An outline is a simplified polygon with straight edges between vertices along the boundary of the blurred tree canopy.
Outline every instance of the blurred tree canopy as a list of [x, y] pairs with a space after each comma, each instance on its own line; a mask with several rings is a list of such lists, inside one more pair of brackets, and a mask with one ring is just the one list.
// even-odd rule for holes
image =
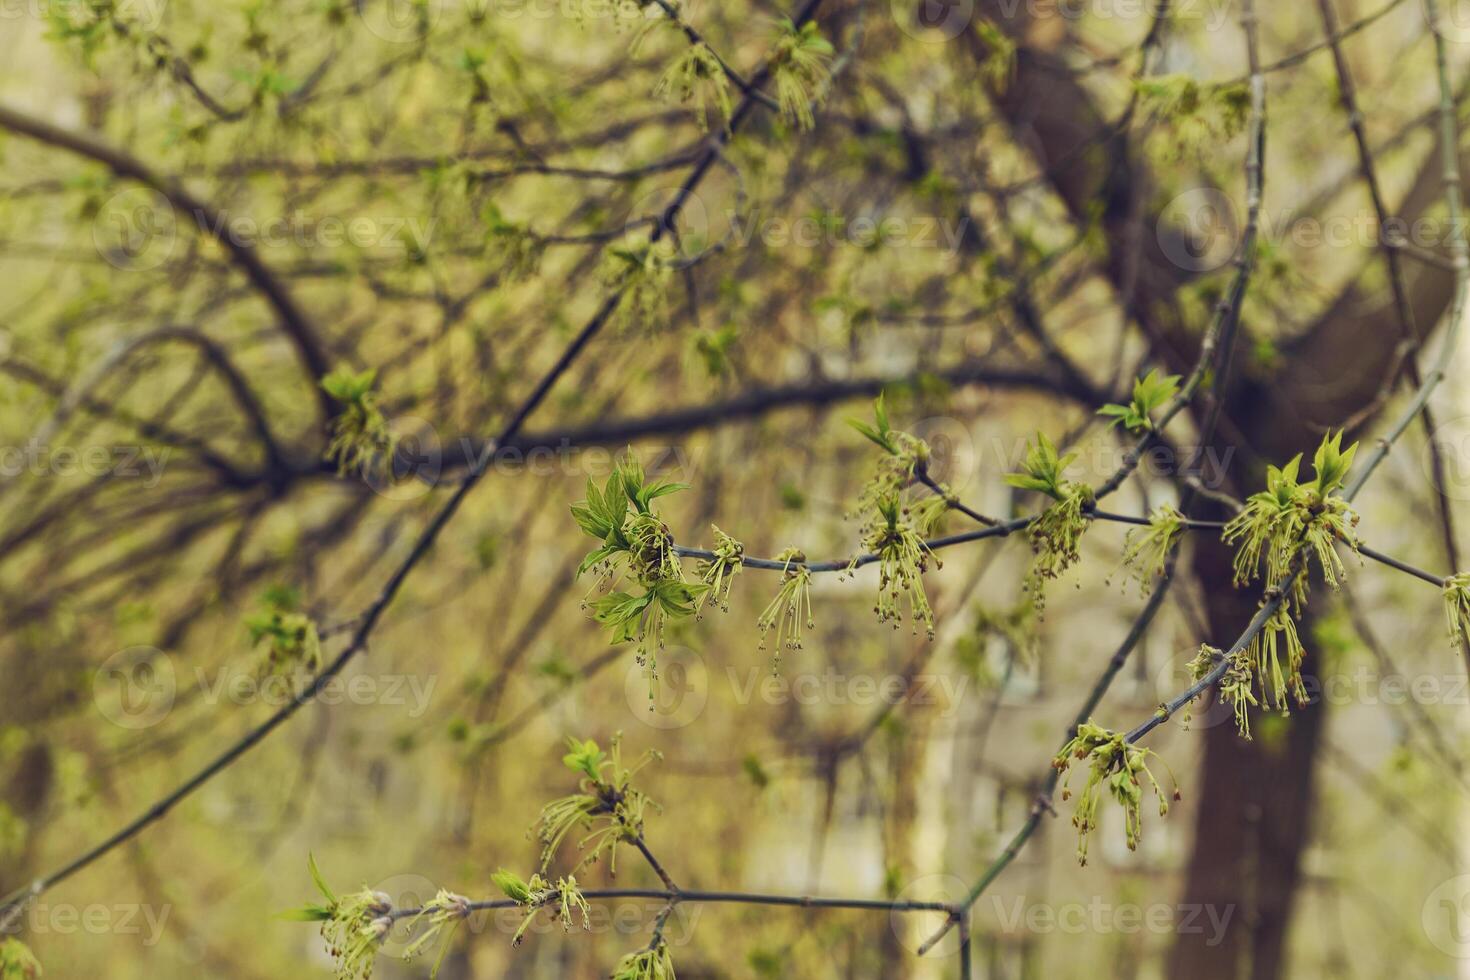
[[655, 0], [22, 0], [0, 8], [0, 269], [0, 662], [0, 980], [45, 976], [732, 977], [1294, 976], [1447, 972], [1470, 953], [1470, 877], [1461, 874], [1470, 579], [1462, 562], [1467, 361], [1457, 351], [1470, 271], [1459, 208], [1468, 24], [1433, 0], [1322, 0], [1278, 7], [1239, 0], [710, 3]]

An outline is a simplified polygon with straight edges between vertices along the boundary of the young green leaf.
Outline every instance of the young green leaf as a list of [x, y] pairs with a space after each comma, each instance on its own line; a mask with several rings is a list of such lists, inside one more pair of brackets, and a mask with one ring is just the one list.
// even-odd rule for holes
[[1179, 389], [1179, 375], [1159, 376], [1157, 369], [1152, 369], [1143, 377], [1135, 380], [1131, 402], [1127, 405], [1110, 403], [1097, 410], [1097, 414], [1112, 418], [1110, 425], [1122, 424], [1128, 431], [1147, 431], [1153, 429], [1152, 414], [1172, 400]]

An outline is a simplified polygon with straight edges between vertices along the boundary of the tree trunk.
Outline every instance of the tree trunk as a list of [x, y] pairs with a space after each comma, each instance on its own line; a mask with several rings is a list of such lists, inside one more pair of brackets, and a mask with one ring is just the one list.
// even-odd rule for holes
[[[1300, 854], [1308, 841], [1313, 802], [1313, 775], [1327, 704], [1323, 699], [1287, 716], [1283, 738], [1264, 738], [1260, 724], [1253, 724], [1254, 741], [1242, 740], [1230, 718], [1206, 730], [1203, 766], [1197, 777], [1195, 843], [1180, 901], [1197, 922], [1226, 921], [1223, 938], [1207, 928], [1177, 934], [1170, 955], [1166, 976], [1198, 978], [1271, 978], [1283, 974], [1286, 937], [1300, 872]], [[1206, 600], [1212, 636], [1232, 639], [1254, 611], [1254, 595], [1232, 587], [1231, 551], [1215, 540], [1197, 542], [1193, 567]], [[1312, 671], [1313, 653], [1309, 643], [1304, 676]], [[1305, 635], [1310, 625], [1298, 623]]]

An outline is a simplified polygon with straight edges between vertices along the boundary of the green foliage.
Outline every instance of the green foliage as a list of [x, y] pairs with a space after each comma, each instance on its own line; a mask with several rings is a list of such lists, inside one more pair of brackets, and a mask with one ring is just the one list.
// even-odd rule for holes
[[703, 589], [701, 585], [671, 581], [657, 581], [649, 584], [646, 590], [640, 594], [613, 592], [592, 602], [591, 607], [594, 619], [610, 628], [611, 642], [615, 644], [638, 640], [638, 662], [656, 666], [656, 651], [664, 646], [664, 629], [669, 618], [680, 619], [694, 616], [698, 611], [696, 604]]
[[[29, 823], [17, 813], [10, 803], [0, 799], [0, 858], [23, 852], [31, 828]], [[4, 752], [0, 752], [1, 759]]]
[[593, 739], [581, 741], [569, 736], [567, 740], [569, 751], [563, 758], [563, 764], [574, 772], [580, 773], [590, 779], [595, 780], [600, 779], [602, 770], [607, 763], [607, 756]]
[[1025, 587], [1032, 594], [1038, 613], [1045, 608], [1045, 582], [1058, 577], [1080, 559], [1080, 538], [1091, 523], [1089, 512], [1095, 500], [1091, 486], [1063, 479], [1065, 467], [1075, 458], [1075, 453], [1060, 455], [1044, 433], [1038, 432], [1035, 442], [1030, 444], [1020, 472], [1007, 474], [1005, 479], [1012, 487], [1045, 493], [1055, 501], [1033, 519], [1026, 530], [1034, 556]]
[[955, 655], [958, 663], [984, 686], [993, 686], [996, 681], [989, 662], [989, 638], [998, 637], [1004, 640], [1014, 654], [1023, 662], [1033, 662], [1037, 652], [1037, 614], [1034, 602], [1027, 598], [1005, 609], [992, 609], [977, 604], [974, 610], [974, 622], [972, 630], [960, 637], [955, 646]]
[[1337, 492], [1343, 487], [1358, 445], [1341, 450], [1342, 431], [1325, 436], [1314, 455], [1315, 479], [1307, 483], [1299, 482], [1300, 454], [1280, 468], [1268, 467], [1266, 489], [1251, 496], [1239, 514], [1226, 525], [1221, 536], [1226, 543], [1240, 542], [1234, 563], [1236, 585], [1243, 585], [1263, 574], [1268, 592], [1281, 590], [1291, 583], [1291, 594], [1252, 641], [1247, 662], [1232, 665], [1237, 720], [1243, 737], [1249, 737], [1240, 669], [1253, 670], [1262, 705], [1288, 711], [1288, 696], [1301, 706], [1308, 700], [1300, 671], [1305, 654], [1292, 614], [1299, 614], [1308, 594], [1305, 564], [1314, 558], [1328, 584], [1336, 589], [1346, 574], [1335, 544], [1343, 541], [1356, 550], [1358, 543], [1354, 529], [1359, 518]]
[[663, 325], [667, 319], [668, 294], [674, 268], [674, 249], [666, 238], [656, 242], [634, 242], [624, 246], [609, 247], [603, 254], [601, 277], [603, 284], [620, 298], [611, 318], [615, 324], [624, 329], [640, 326], [650, 329]]
[[880, 623], [891, 622], [896, 630], [904, 618], [899, 603], [903, 595], [908, 597], [909, 617], [916, 633], [921, 623], [932, 640], [934, 632], [934, 618], [922, 581], [922, 575], [931, 559], [938, 568], [941, 564], [910, 523], [908, 508], [903, 506], [897, 494], [891, 494], [878, 502], [875, 515], [864, 535], [863, 543], [866, 548], [879, 556], [880, 572], [877, 600], [874, 609]]
[[368, 477], [390, 464], [396, 445], [396, 439], [377, 404], [374, 389], [377, 373], [373, 368], [357, 374], [346, 368], [339, 368], [322, 379], [321, 386], [341, 407], [330, 423], [331, 438], [325, 454], [327, 461], [336, 463], [339, 476], [355, 470]]
[[1185, 74], [1171, 74], [1140, 79], [1136, 84], [1140, 110], [1157, 123], [1157, 136], [1149, 143], [1165, 160], [1178, 161], [1187, 156], [1197, 156], [1214, 150], [1241, 130], [1248, 118], [1250, 102], [1248, 86], [1243, 82], [1203, 84]]
[[707, 375], [712, 378], [725, 375], [730, 368], [730, 351], [739, 339], [739, 332], [733, 325], [726, 325], [714, 331], [699, 331], [692, 336], [691, 345], [693, 351], [703, 364]]
[[327, 884], [313, 858], [309, 856], [309, 869], [314, 883], [325, 899], [325, 904], [311, 904], [283, 913], [284, 918], [302, 921], [321, 921], [320, 932], [336, 965], [336, 976], [341, 980], [367, 980], [372, 974], [375, 957], [392, 924], [393, 901], [386, 893], [365, 889], [339, 898]]
[[778, 103], [783, 119], [800, 129], [812, 129], [815, 123], [812, 105], [824, 99], [830, 78], [829, 62], [834, 52], [832, 45], [822, 35], [816, 23], [810, 20], [798, 29], [790, 19], [782, 18], [773, 51], [772, 72]]
[[1340, 449], [1344, 431], [1340, 430], [1335, 434], [1328, 432], [1314, 455], [1314, 470], [1316, 478], [1313, 488], [1318, 498], [1325, 498], [1342, 486], [1350, 469], [1358, 447], [1357, 443], [1352, 444], [1345, 452]]
[[894, 439], [895, 433], [890, 424], [886, 409], [884, 393], [880, 393], [874, 400], [874, 409], [875, 423], [871, 426], [859, 419], [847, 419], [848, 424], [890, 455], [899, 455], [900, 451]]
[[1134, 528], [1127, 532], [1122, 560], [1140, 584], [1141, 593], [1147, 594], [1151, 591], [1154, 580], [1162, 576], [1168, 556], [1184, 531], [1184, 517], [1175, 507], [1165, 504], [1155, 509], [1150, 516], [1147, 527]]
[[564, 876], [552, 885], [539, 873], [533, 875], [528, 883], [513, 873], [502, 869], [492, 875], [492, 879], [507, 896], [524, 907], [524, 919], [512, 937], [512, 945], [518, 946], [538, 913], [544, 908], [550, 908], [553, 921], [560, 919], [566, 932], [571, 930], [575, 912], [581, 912], [583, 928], [590, 930], [590, 907], [578, 886], [575, 876]]
[[13, 937], [7, 937], [0, 945], [0, 980], [34, 980], [44, 975], [41, 965], [26, 944]]
[[492, 200], [486, 203], [481, 212], [481, 222], [485, 229], [484, 236], [485, 255], [491, 266], [499, 269], [502, 277], [507, 282], [523, 281], [538, 273], [546, 246], [545, 242], [524, 226], [507, 220]]
[[666, 623], [695, 616], [709, 587], [705, 582], [686, 582], [670, 529], [651, 509], [655, 499], [688, 488], [685, 484], [662, 481], [648, 481], [642, 467], [630, 450], [619, 462], [605, 486], [601, 489], [589, 478], [586, 499], [572, 506], [571, 513], [583, 531], [603, 543], [579, 564], [578, 574], [598, 569], [599, 581], [592, 590], [609, 589], [621, 573], [628, 573], [643, 590], [639, 592], [613, 591], [589, 602], [594, 619], [608, 627], [612, 644], [638, 641], [637, 661], [649, 670], [651, 700], [657, 680], [656, 655], [663, 645]]
[[[922, 439], [892, 427], [886, 410], [884, 394], [880, 394], [874, 401], [874, 423], [870, 425], [858, 419], [848, 419], [849, 425], [884, 451], [878, 460], [872, 477], [859, 493], [857, 512], [866, 516], [877, 509], [881, 501], [901, 492], [912, 484], [916, 473], [927, 467], [930, 457], [930, 448]], [[931, 527], [939, 518], [931, 508], [938, 506], [941, 512], [950, 505], [951, 497], [943, 494], [939, 499], [943, 503], [926, 508], [925, 519]]]
[[84, 64], [93, 67], [97, 53], [101, 51], [109, 40], [116, 40], [125, 35], [129, 25], [120, 17], [125, 4], [91, 2], [51, 3], [42, 8], [48, 29], [46, 35], [48, 39], [76, 46]]
[[1015, 73], [1016, 47], [1014, 40], [996, 24], [988, 19], [976, 19], [975, 30], [985, 54], [981, 68], [982, 78], [999, 93], [1005, 90]]
[[768, 787], [771, 781], [771, 776], [757, 755], [750, 753], [742, 758], [742, 771], [757, 790], [762, 790]]
[[773, 669], [778, 668], [782, 649], [801, 650], [803, 629], [815, 629], [810, 594], [811, 573], [806, 564], [806, 556], [798, 549], [793, 547], [784, 550], [776, 556], [776, 560], [783, 562], [782, 582], [775, 597], [762, 612], [757, 624], [762, 636], [759, 648], [765, 650], [768, 633], [775, 631], [775, 652], [773, 656]]
[[[1304, 547], [1315, 558], [1328, 584], [1337, 589], [1346, 571], [1334, 548], [1339, 540], [1356, 549], [1357, 539], [1354, 531], [1358, 518], [1344, 499], [1334, 494], [1341, 488], [1358, 446], [1355, 442], [1346, 452], [1340, 450], [1342, 432], [1325, 436], [1314, 457], [1315, 479], [1306, 485], [1299, 482], [1300, 453], [1283, 467], [1268, 466], [1266, 489], [1251, 496], [1240, 513], [1226, 525], [1221, 536], [1226, 543], [1241, 542], [1235, 557], [1235, 584], [1243, 585], [1260, 575], [1263, 563], [1267, 588], [1280, 588], [1295, 571], [1295, 564]], [[1296, 579], [1298, 606], [1305, 598], [1305, 578]]]
[[[531, 885], [515, 873], [501, 868], [491, 876], [493, 882], [508, 898], [519, 903], [526, 904], [531, 901], [533, 894]], [[533, 880], [540, 877], [533, 875]]]
[[1445, 579], [1442, 592], [1447, 621], [1452, 642], [1458, 645], [1463, 645], [1470, 634], [1470, 573], [1461, 572]]
[[532, 829], [542, 843], [541, 872], [545, 872], [566, 838], [575, 830], [584, 833], [576, 845], [581, 855], [570, 873], [574, 874], [607, 854], [611, 873], [616, 874], [617, 844], [641, 840], [647, 809], [658, 807], [643, 792], [630, 784], [633, 778], [644, 766], [662, 757], [658, 752], [648, 751], [630, 767], [622, 763], [621, 733], [613, 736], [608, 754], [605, 758], [594, 741], [567, 740], [571, 750], [563, 759], [567, 767], [581, 776], [577, 792], [546, 804]]
[[666, 944], [660, 941], [654, 948], [642, 950], [625, 956], [617, 965], [611, 976], [611, 980], [676, 980], [672, 957]]
[[[1126, 841], [1130, 850], [1136, 849], [1141, 836], [1142, 776], [1152, 788], [1158, 801], [1160, 817], [1168, 814], [1169, 802], [1148, 765], [1149, 757], [1158, 758], [1151, 750], [1126, 742], [1124, 734], [1101, 728], [1090, 721], [1078, 726], [1076, 734], [1053, 760], [1054, 768], [1068, 775], [1063, 784], [1062, 800], [1069, 799], [1070, 766], [1074, 760], [1088, 760], [1088, 778], [1074, 811], [1073, 824], [1078, 830], [1078, 855], [1080, 864], [1086, 864], [1089, 833], [1097, 827], [1097, 813], [1104, 789], [1124, 810]], [[1178, 800], [1180, 795], [1175, 781], [1172, 798]]]
[[1068, 453], [1063, 456], [1059, 455], [1055, 446], [1043, 433], [1038, 431], [1035, 443], [1028, 442], [1028, 450], [1019, 473], [1009, 473], [1004, 476], [1008, 485], [1021, 489], [1042, 492], [1060, 502], [1065, 495], [1066, 482], [1062, 476], [1063, 471], [1076, 457], [1076, 453]]
[[723, 125], [727, 125], [733, 110], [728, 79], [718, 56], [705, 43], [687, 45], [660, 78], [654, 89], [654, 96], [674, 100], [682, 104], [693, 104], [701, 129], [707, 131], [709, 127], [708, 108], [711, 102], [717, 107]]
[[317, 627], [310, 617], [297, 610], [297, 598], [292, 590], [275, 589], [268, 592], [265, 598], [266, 608], [261, 612], [248, 616], [245, 620], [252, 646], [258, 648], [264, 645], [266, 649], [262, 670], [266, 673], [291, 674], [298, 670], [314, 673], [321, 667], [321, 648]]
[[1109, 426], [1122, 424], [1124, 428], [1132, 432], [1153, 430], [1151, 418], [1153, 412], [1168, 403], [1177, 393], [1180, 379], [1178, 375], [1160, 376], [1154, 368], [1134, 382], [1131, 402], [1126, 405], [1110, 403], [1097, 410], [1097, 414], [1113, 418]]

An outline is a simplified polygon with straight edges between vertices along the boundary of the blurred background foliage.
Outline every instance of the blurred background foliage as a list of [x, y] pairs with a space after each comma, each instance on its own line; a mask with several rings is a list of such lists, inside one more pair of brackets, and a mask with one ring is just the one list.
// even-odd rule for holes
[[[645, 304], [597, 337], [527, 426], [553, 452], [537, 460], [502, 457], [395, 601], [336, 704], [315, 704], [133, 842], [40, 899], [21, 932], [53, 977], [325, 976], [331, 968], [314, 929], [272, 916], [311, 897], [309, 851], [333, 883], [425, 899], [439, 888], [490, 898], [497, 867], [530, 871], [538, 848], [525, 834], [542, 802], [570, 791], [562, 738], [624, 736], [630, 750], [664, 753], [640, 780], [664, 810], [649, 821], [649, 841], [686, 887], [954, 900], [1027, 814], [1066, 724], [1142, 604], [1117, 567], [1124, 528], [1099, 524], [1038, 620], [1020, 587], [1030, 553], [1020, 537], [949, 550], [926, 581], [940, 627], [934, 641], [872, 621], [872, 572], [814, 583], [815, 630], [774, 681], [755, 623], [778, 577], [749, 569], [736, 580], [730, 608], [674, 629], [653, 710], [630, 649], [609, 646], [572, 576], [588, 545], [567, 511], [627, 442], [652, 474], [692, 485], [660, 506], [680, 543], [709, 547], [712, 521], [763, 556], [797, 545], [815, 560], [856, 550], [855, 502], [875, 452], [844, 424], [883, 385], [894, 424], [930, 441], [941, 478], [976, 509], [1008, 517], [1028, 499], [1003, 483], [1037, 428], [1079, 451], [1077, 479], [1105, 478], [1126, 445], [1092, 414], [1162, 356], [1110, 280], [1104, 199], [1081, 221], [1049, 181], [1048, 136], [998, 110], [995, 91], [1018, 93], [1011, 44], [1045, 53], [1112, 118], [1128, 104], [1150, 12], [1106, 3], [1013, 25], [982, 3], [956, 34], [917, 25], [907, 5], [842, 1], [817, 14], [839, 69], [809, 132], [758, 106], [687, 203], [674, 245], [700, 261], [662, 276]], [[122, 150], [186, 188], [256, 252], [309, 316], [328, 367], [374, 371], [383, 414], [428, 468], [399, 482], [339, 475], [325, 462], [319, 379], [230, 251], [163, 195], [57, 146], [0, 134], [0, 458], [1, 886], [21, 885], [132, 818], [274, 707], [248, 685], [259, 665], [244, 621], [285, 588], [324, 630], [368, 606], [446, 491], [418, 477], [461, 473], [466, 439], [479, 449], [606, 297], [608, 271], [676, 194], [707, 134], [694, 108], [654, 92], [689, 41], [653, 6], [378, 0], [35, 2], [4, 10], [0, 102]], [[1463, 803], [1463, 683], [1433, 596], [1417, 583], [1353, 565], [1349, 599], [1321, 594], [1310, 648], [1317, 677], [1344, 680], [1314, 757], [1289, 792], [1318, 798], [1303, 846], [1259, 859], [1301, 866], [1286, 902], [1234, 909], [1235, 929], [1289, 921], [1286, 975], [1451, 975], [1455, 964], [1429, 924], [1436, 886], [1458, 872]], [[1216, 707], [1150, 741], [1179, 775], [1185, 800], [1129, 853], [1115, 812], [1106, 814], [1089, 868], [1077, 869], [1065, 809], [975, 909], [980, 976], [1163, 976], [1196, 840], [1192, 800]], [[1295, 215], [1370, 216], [1314, 9], [1266, 5], [1261, 32], [1268, 62], [1313, 50], [1273, 74], [1265, 225], [1235, 370], [1268, 388], [1294, 343], [1356, 287], [1370, 312], [1388, 304], [1372, 241], [1320, 248], [1288, 233]], [[953, 937], [925, 960], [912, 955], [939, 917], [690, 905], [668, 929], [680, 977], [954, 977]], [[1205, 108], [1184, 112], [1168, 84], [1145, 91], [1127, 138], [1150, 175], [1132, 197], [1146, 211], [1206, 185], [1240, 196], [1244, 141], [1228, 117], [1245, 66], [1235, 7], [1221, 1], [1172, 16], [1153, 72], [1201, 79]], [[1389, 197], [1409, 196], [1433, 143], [1434, 75], [1418, 3], [1342, 3], [1340, 19], [1376, 18], [1346, 41]], [[484, 916], [456, 940], [443, 976], [592, 977], [647, 940], [657, 904], [620, 901], [593, 935], [538, 929], [516, 950], [505, 922]], [[1179, 689], [1209, 626], [1209, 589], [1186, 575], [1097, 714], [1100, 724], [1128, 728]], [[1421, 431], [1413, 431], [1361, 503], [1365, 537], [1394, 554], [1437, 555]], [[682, 4], [679, 15], [748, 78], [780, 34], [778, 4]], [[1171, 304], [1186, 337], [1199, 337], [1230, 270], [1223, 262], [1182, 278]], [[1439, 681], [1439, 696], [1392, 698], [1365, 628], [1390, 651], [1398, 674]], [[1257, 490], [1256, 449], [1224, 430], [1226, 488]], [[1135, 514], [1177, 495], [1165, 474], [1144, 469], [1115, 507]], [[1257, 750], [1281, 753], [1297, 715], [1256, 721]], [[1131, 927], [1117, 909], [1163, 904], [1168, 928]], [[629, 434], [617, 424], [688, 407], [697, 417]], [[65, 909], [107, 907], [106, 928], [69, 927]], [[1017, 911], [1103, 908], [1048, 927]], [[160, 682], [173, 685], [168, 710], [130, 713]], [[628, 860], [617, 882], [656, 888], [652, 874]], [[1466, 411], [1458, 384], [1437, 400], [1451, 420]], [[384, 957], [380, 977], [428, 975]], [[1016, 311], [1021, 296], [1040, 312], [1041, 334]]]

